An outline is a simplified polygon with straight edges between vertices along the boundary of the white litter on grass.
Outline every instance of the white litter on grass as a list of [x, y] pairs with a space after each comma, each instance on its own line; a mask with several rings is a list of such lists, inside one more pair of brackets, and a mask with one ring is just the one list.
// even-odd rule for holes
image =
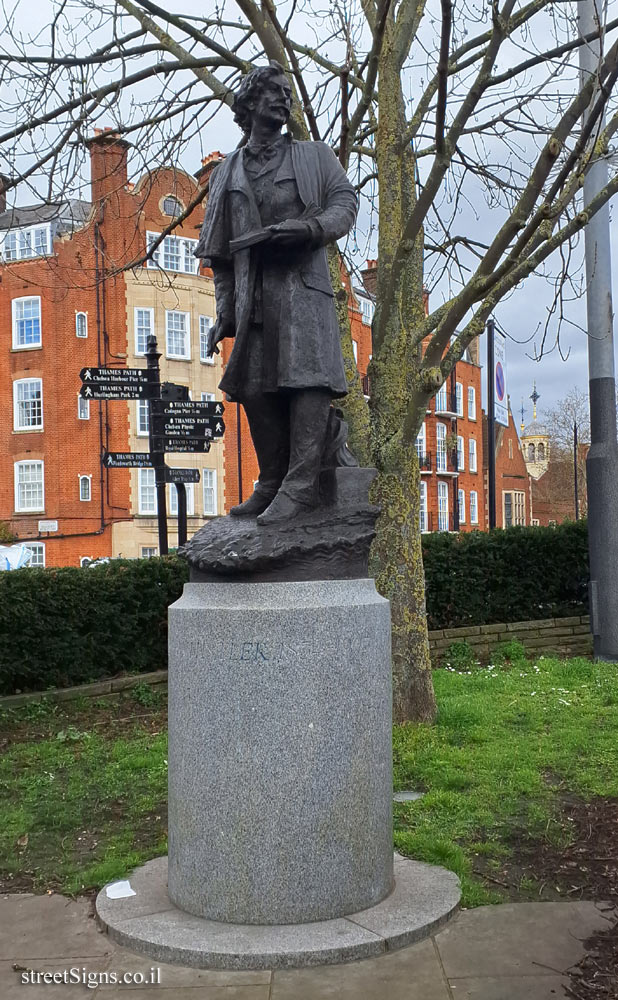
[[416, 791], [411, 790], [408, 790], [395, 793], [393, 797], [395, 802], [402, 802], [415, 801], [423, 797], [424, 793]]
[[135, 891], [132, 889], [128, 880], [122, 880], [111, 884], [106, 887], [106, 894], [108, 898], [117, 899], [136, 895]]

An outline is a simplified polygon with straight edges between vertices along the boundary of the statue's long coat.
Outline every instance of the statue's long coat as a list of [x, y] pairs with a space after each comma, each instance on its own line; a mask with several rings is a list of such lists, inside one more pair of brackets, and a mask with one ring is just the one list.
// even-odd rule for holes
[[[299, 195], [316, 236], [308, 248], [277, 255], [263, 254], [263, 322], [265, 334], [276, 344], [276, 373], [270, 372], [270, 380], [276, 389], [320, 388], [329, 389], [333, 397], [345, 395], [347, 390], [336, 315], [325, 246], [348, 232], [354, 222], [357, 209], [356, 193], [331, 149], [325, 143], [291, 140], [292, 165]], [[243, 154], [240, 148], [228, 156], [213, 174], [207, 208], [196, 255], [209, 261], [214, 273], [217, 313], [235, 320], [235, 344], [219, 387], [233, 399], [243, 399], [244, 365], [252, 311], [256, 254], [248, 249], [230, 255], [229, 242], [261, 227], [259, 210], [243, 165]], [[276, 183], [290, 177], [277, 175]]]

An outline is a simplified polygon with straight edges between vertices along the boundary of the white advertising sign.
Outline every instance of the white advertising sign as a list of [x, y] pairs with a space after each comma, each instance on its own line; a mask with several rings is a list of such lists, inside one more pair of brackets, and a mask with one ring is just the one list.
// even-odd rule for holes
[[494, 382], [494, 417], [496, 422], [508, 427], [508, 399], [506, 385], [506, 338], [501, 334], [495, 331], [494, 338], [494, 370], [493, 374]]

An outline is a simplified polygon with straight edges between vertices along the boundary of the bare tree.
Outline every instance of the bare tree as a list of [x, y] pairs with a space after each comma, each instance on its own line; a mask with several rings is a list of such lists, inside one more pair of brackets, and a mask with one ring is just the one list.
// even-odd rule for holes
[[[17, 26], [27, 4], [19, 0], [8, 19], [6, 50], [0, 54], [0, 128], [3, 172], [22, 184], [46, 173], [49, 197], [80, 180], [82, 138], [100, 120], [134, 142], [136, 153], [155, 163], [178, 158], [198, 136], [212, 146], [210, 124], [230, 103], [235, 82], [253, 64], [275, 58], [288, 69], [296, 99], [289, 128], [296, 137], [331, 143], [364, 198], [351, 255], [377, 242], [378, 286], [370, 373], [372, 397], [367, 408], [355, 368], [336, 248], [330, 253], [349, 387], [345, 407], [351, 427], [351, 444], [360, 459], [379, 468], [375, 499], [383, 508], [372, 556], [379, 589], [392, 603], [395, 715], [398, 720], [431, 720], [435, 713], [427, 638], [419, 522], [419, 475], [415, 443], [428, 403], [500, 302], [534, 272], [567, 282], [570, 251], [587, 221], [618, 189], [617, 175], [583, 212], [581, 183], [592, 162], [609, 151], [618, 123], [613, 91], [618, 71], [617, 19], [583, 40], [577, 35], [576, 4], [551, 0], [460, 0], [324, 0], [323, 10], [306, 0], [221, 0], [212, 17], [172, 12], [150, 0], [54, 0], [54, 20], [33, 37]], [[577, 69], [577, 47], [601, 36], [603, 49], [596, 74], [581, 82]], [[423, 310], [422, 281], [439, 286], [441, 299], [427, 318]]]
[[[577, 462], [578, 494], [579, 516], [587, 515], [587, 499], [586, 458], [590, 443], [589, 401], [586, 393], [575, 386], [556, 405], [544, 413], [542, 419], [547, 428], [550, 442], [549, 457], [553, 494], [555, 499], [572, 506], [575, 486], [575, 457]], [[574, 429], [577, 425], [577, 455], [575, 456]]]

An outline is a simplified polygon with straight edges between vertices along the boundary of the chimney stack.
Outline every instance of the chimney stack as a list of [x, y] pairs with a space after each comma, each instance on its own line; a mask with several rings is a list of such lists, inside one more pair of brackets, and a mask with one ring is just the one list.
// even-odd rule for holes
[[215, 167], [226, 157], [219, 151], [214, 151], [202, 158], [202, 165], [194, 175], [200, 186], [208, 188], [208, 184], [210, 176]]
[[377, 290], [377, 271], [378, 263], [377, 259], [367, 259], [366, 264], [366, 268], [360, 272], [365, 290], [371, 295], [375, 297]]
[[127, 157], [130, 144], [110, 128], [103, 129], [95, 129], [95, 135], [86, 142], [90, 152], [91, 162], [91, 198], [94, 203], [104, 199], [126, 187], [128, 180]]

